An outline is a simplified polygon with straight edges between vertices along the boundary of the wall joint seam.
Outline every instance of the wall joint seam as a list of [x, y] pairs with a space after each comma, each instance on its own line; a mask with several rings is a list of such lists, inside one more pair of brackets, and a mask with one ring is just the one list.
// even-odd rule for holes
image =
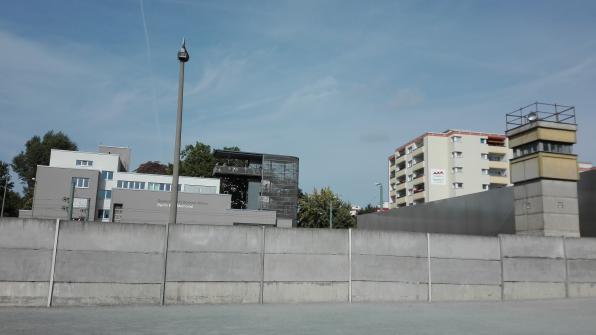
[[428, 278], [428, 302], [432, 302], [432, 282], [431, 261], [431, 250], [430, 233], [427, 233], [427, 258]]
[[57, 248], [59, 235], [60, 223], [60, 219], [58, 218], [56, 219], [55, 230], [54, 241], [51, 266], [48, 290], [47, 307], [51, 307], [53, 294], [54, 282], [55, 268], [57, 252]]

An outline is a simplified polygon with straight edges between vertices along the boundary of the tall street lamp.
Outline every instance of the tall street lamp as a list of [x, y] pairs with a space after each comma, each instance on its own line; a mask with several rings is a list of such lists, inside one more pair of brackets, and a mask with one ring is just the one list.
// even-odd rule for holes
[[2, 202], [0, 213], [0, 218], [3, 217], [4, 213], [4, 209], [6, 196], [7, 190], [7, 186], [9, 182], [9, 175], [7, 174], [5, 179], [4, 180], [4, 186]]
[[379, 182], [378, 182], [374, 184], [379, 187], [379, 211], [382, 211], [383, 209], [383, 185]]
[[162, 282], [161, 289], [161, 305], [165, 305], [165, 291], [167, 260], [167, 255], [169, 235], [169, 228], [170, 224], [176, 224], [177, 212], [179, 172], [181, 136], [183, 100], [184, 78], [184, 64], [188, 61], [190, 57], [185, 45], [185, 41], [183, 38], [181, 47], [177, 55], [179, 62], [179, 78], [178, 101], [177, 119], [173, 166], [173, 176], [171, 188], [170, 213], [169, 220], [166, 224], [165, 230], [163, 256]]
[[177, 119], [173, 166], [173, 179], [171, 189], [170, 214], [168, 224], [176, 224], [177, 212], [178, 188], [179, 174], [179, 170], [181, 138], [182, 117], [183, 101], [184, 77], [184, 65], [189, 59], [189, 54], [185, 46], [185, 40], [183, 39], [181, 47], [177, 55], [179, 62], [179, 78], [178, 101]]

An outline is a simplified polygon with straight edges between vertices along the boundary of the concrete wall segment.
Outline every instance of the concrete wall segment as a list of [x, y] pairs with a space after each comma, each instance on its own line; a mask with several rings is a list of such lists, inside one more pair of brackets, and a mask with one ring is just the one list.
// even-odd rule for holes
[[348, 251], [347, 238], [347, 230], [308, 229], [307, 229], [267, 228], [265, 234], [265, 252], [268, 254], [281, 254], [285, 253], [308, 254], [329, 254], [331, 255], [342, 254], [346, 255]]
[[435, 259], [431, 258], [431, 279], [433, 288], [435, 284], [474, 284], [497, 285], [501, 284], [501, 268], [500, 261], [469, 260], [463, 259]]
[[223, 253], [208, 253], [168, 252], [167, 277], [167, 281], [188, 282], [208, 282], [217, 281], [221, 282], [244, 281], [259, 281], [261, 276], [260, 263], [261, 259], [259, 254]]
[[567, 238], [565, 241], [566, 253], [567, 259], [596, 259], [596, 238]]
[[431, 234], [431, 257], [436, 258], [472, 259], [487, 260], [499, 260], [500, 256], [499, 243], [498, 238], [492, 237], [470, 236], [453, 235]]
[[565, 282], [565, 260], [561, 259], [549, 259], [527, 258], [505, 258], [503, 261], [503, 275], [504, 281], [523, 282]]
[[555, 237], [522, 236], [518, 235], [501, 235], [502, 243], [502, 255], [504, 258], [509, 257], [526, 257], [549, 258], [564, 258], [563, 242], [561, 238]]
[[427, 258], [403, 257], [376, 255], [352, 255], [352, 280], [386, 282], [399, 282], [422, 283], [428, 282], [427, 262]]
[[188, 225], [175, 225], [170, 227], [170, 233], [169, 248], [170, 252], [175, 251], [198, 252], [225, 252], [248, 253], [260, 253], [262, 246], [262, 228], [258, 227], [247, 227], [237, 226], [232, 229], [228, 227], [214, 226]]
[[12, 248], [35, 249], [53, 249], [54, 240], [53, 240], [55, 228], [55, 220], [47, 219], [33, 219], [11, 218], [2, 218], [0, 221], [0, 248]]
[[426, 234], [422, 233], [409, 233], [405, 232], [395, 233], [384, 231], [362, 230], [352, 230], [352, 254], [384, 255], [420, 257], [427, 257], [427, 247]]
[[161, 253], [163, 249], [163, 239], [165, 226], [145, 224], [100, 223], [94, 222], [61, 222], [58, 246], [59, 250], [88, 250], [122, 252], [157, 253]]

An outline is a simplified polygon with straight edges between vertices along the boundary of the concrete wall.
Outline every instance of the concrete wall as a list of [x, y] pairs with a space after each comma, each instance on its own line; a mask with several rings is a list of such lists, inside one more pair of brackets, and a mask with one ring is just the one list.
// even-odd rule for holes
[[[491, 237], [361, 230], [289, 229], [262, 227], [181, 225], [170, 226], [165, 289], [165, 304], [231, 303], [367, 302], [530, 299], [596, 296], [596, 238], [558, 238], [506, 235]], [[57, 241], [55, 220], [11, 219], [0, 219], [0, 306], [45, 306], [51, 293], [51, 304], [56, 306], [75, 305], [159, 304], [161, 297], [165, 226], [146, 224], [116, 224], [60, 222]], [[52, 278], [52, 260], [55, 264]]]

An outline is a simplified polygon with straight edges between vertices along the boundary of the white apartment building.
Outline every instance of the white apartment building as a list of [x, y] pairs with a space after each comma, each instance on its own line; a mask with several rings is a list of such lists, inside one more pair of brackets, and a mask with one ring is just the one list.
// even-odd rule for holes
[[493, 188], [506, 186], [510, 184], [509, 170], [509, 160], [512, 156], [512, 152], [508, 147], [506, 135], [471, 131], [453, 130], [447, 130], [441, 133], [428, 132], [397, 148], [393, 154], [388, 157], [390, 208], [407, 206], [479, 192]]
[[[97, 187], [97, 194], [94, 206], [97, 210], [92, 214], [95, 220], [107, 222], [119, 220], [112, 215], [117, 215], [117, 208], [113, 208], [111, 201], [112, 197], [112, 190], [117, 189], [143, 190], [159, 192], [169, 192], [171, 188], [172, 175], [159, 175], [128, 172], [130, 161], [130, 149], [121, 147], [99, 146], [99, 152], [92, 152], [72, 151], [52, 149], [48, 168], [58, 168], [97, 171], [99, 177], [93, 180], [95, 178], [76, 177], [76, 188], [80, 189], [91, 188], [90, 183]], [[210, 194], [220, 194], [220, 180], [216, 178], [204, 178], [180, 176], [178, 188], [180, 192], [187, 193]], [[45, 195], [45, 199], [52, 196]]]

